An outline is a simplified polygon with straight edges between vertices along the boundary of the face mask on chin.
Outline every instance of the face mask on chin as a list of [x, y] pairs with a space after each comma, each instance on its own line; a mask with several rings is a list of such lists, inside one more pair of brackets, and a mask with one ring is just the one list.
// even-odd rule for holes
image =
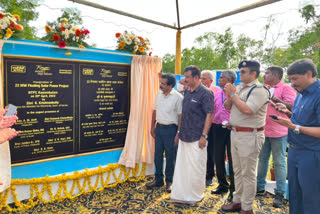
[[177, 83], [177, 87], [178, 91], [180, 91], [184, 90], [184, 85], [179, 83]]

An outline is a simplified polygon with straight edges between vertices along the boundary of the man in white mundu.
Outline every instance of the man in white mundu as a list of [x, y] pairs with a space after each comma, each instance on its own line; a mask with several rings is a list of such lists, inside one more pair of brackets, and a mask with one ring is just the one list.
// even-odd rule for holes
[[171, 200], [175, 202], [186, 203], [196, 203], [202, 200], [204, 196], [206, 177], [207, 149], [207, 135], [211, 125], [213, 109], [213, 93], [200, 82], [200, 69], [196, 66], [189, 66], [184, 69], [185, 80], [189, 88], [184, 93], [184, 97], [182, 111], [181, 127], [176, 137], [175, 142], [179, 141], [177, 156], [172, 187]]

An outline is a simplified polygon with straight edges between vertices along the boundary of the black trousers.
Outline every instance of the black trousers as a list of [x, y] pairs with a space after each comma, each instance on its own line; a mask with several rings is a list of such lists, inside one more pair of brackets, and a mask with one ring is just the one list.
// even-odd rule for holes
[[206, 180], [212, 180], [215, 175], [214, 164], [215, 160], [214, 155], [214, 141], [213, 132], [213, 128], [212, 125], [208, 134], [208, 138], [207, 153], [207, 165]]
[[[222, 125], [218, 124], [212, 124], [213, 134], [214, 149], [214, 153], [216, 168], [216, 172], [218, 180], [219, 186], [223, 188], [228, 189], [228, 187], [232, 193], [235, 190], [234, 183], [234, 175], [232, 161], [231, 151], [231, 147], [230, 130], [226, 128], [223, 128]], [[225, 166], [226, 154], [226, 150], [227, 148], [227, 153], [229, 164], [230, 186], [228, 183], [226, 177], [226, 170]]]

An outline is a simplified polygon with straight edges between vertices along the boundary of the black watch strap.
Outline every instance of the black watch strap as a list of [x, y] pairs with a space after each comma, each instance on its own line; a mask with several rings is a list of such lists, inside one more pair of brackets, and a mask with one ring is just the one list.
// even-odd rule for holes
[[202, 134], [200, 135], [206, 139], [209, 137], [205, 134]]

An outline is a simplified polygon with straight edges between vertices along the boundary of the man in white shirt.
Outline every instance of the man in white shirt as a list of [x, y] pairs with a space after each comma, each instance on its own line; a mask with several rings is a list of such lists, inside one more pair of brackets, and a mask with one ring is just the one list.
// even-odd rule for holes
[[155, 102], [153, 107], [153, 111], [151, 125], [151, 134], [155, 139], [155, 168], [156, 166], [155, 180], [151, 182], [146, 184], [147, 188], [159, 187], [164, 185], [163, 176], [163, 154], [165, 151], [166, 161], [165, 177], [166, 183], [166, 188], [167, 192], [171, 192], [171, 187], [173, 176], [176, 154], [176, 146], [174, 142], [175, 138], [177, 134], [178, 126], [180, 127], [182, 108], [182, 103], [183, 97], [180, 93], [173, 89], [176, 83], [175, 75], [166, 73], [161, 75], [160, 89], [162, 90], [156, 95]]

